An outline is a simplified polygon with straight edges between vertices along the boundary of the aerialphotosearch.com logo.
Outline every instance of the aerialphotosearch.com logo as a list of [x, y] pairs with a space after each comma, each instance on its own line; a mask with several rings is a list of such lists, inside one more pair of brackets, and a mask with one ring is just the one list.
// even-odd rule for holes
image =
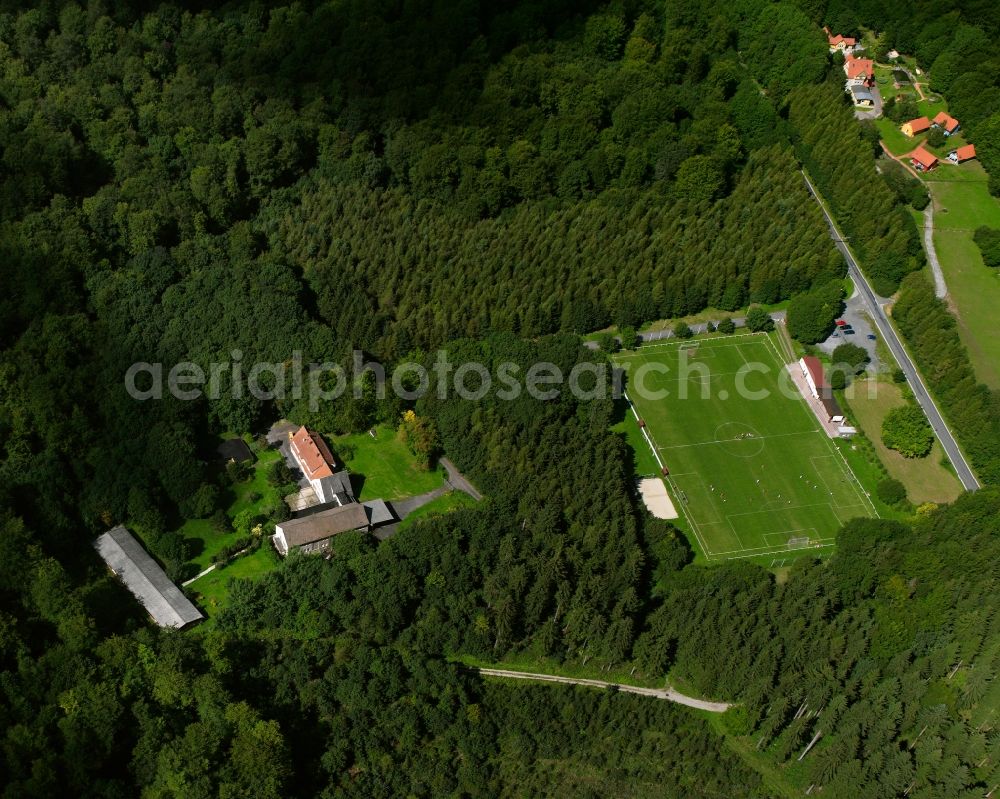
[[[143, 401], [163, 399], [167, 395], [182, 401], [251, 397], [258, 400], [306, 400], [311, 411], [350, 392], [355, 399], [363, 397], [365, 373], [372, 374], [376, 399], [384, 398], [389, 387], [401, 400], [414, 401], [430, 392], [432, 373], [435, 396], [443, 400], [453, 395], [472, 402], [484, 399], [492, 391], [500, 400], [513, 401], [525, 394], [541, 402], [558, 398], [566, 387], [576, 400], [619, 399], [626, 389], [632, 396], [655, 401], [671, 397], [727, 400], [733, 393], [748, 400], [761, 400], [773, 395], [768, 385], [776, 385], [781, 395], [799, 397], [801, 392], [788, 370], [781, 369], [776, 381], [751, 377], [756, 374], [775, 374], [774, 363], [746, 362], [734, 374], [714, 375], [706, 362], [690, 360], [682, 350], [674, 368], [654, 360], [618, 368], [605, 361], [580, 361], [567, 372], [553, 362], [539, 361], [525, 368], [515, 362], [501, 362], [492, 371], [482, 363], [471, 361], [453, 364], [446, 350], [438, 350], [430, 367], [411, 361], [398, 364], [388, 373], [383, 363], [365, 360], [362, 351], [354, 350], [350, 370], [335, 362], [305, 363], [301, 351], [295, 351], [287, 361], [244, 363], [241, 350], [232, 350], [229, 361], [211, 362], [207, 370], [197, 363], [185, 360], [167, 368], [162, 363], [136, 362], [124, 374], [125, 391], [134, 399]], [[831, 366], [831, 373], [839, 368], [853, 375], [847, 364]]]

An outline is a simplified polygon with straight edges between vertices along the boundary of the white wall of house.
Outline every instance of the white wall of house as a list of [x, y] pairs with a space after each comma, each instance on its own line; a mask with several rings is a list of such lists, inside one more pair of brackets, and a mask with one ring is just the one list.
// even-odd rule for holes
[[280, 554], [287, 555], [288, 551], [288, 545], [283, 531], [280, 525], [276, 525], [276, 531], [272, 538]]
[[819, 399], [819, 394], [818, 389], [813, 379], [812, 375], [807, 367], [804, 359], [800, 359], [799, 364], [807, 383], [814, 398]]

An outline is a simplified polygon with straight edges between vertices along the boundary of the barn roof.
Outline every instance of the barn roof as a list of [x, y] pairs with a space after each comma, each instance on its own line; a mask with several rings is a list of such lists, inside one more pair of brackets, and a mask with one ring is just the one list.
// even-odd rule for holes
[[202, 614], [167, 576], [163, 570], [124, 526], [120, 525], [96, 538], [94, 546], [109, 567], [144, 606], [157, 625], [164, 627], [181, 628], [203, 618]]
[[345, 532], [368, 528], [368, 515], [363, 504], [352, 503], [347, 505], [335, 507], [305, 516], [282, 522], [277, 526], [284, 536], [289, 548], [306, 545]]

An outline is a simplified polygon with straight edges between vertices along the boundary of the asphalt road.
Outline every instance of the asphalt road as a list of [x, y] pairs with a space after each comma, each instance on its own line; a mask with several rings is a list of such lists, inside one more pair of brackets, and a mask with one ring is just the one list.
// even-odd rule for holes
[[549, 674], [524, 672], [489, 668], [475, 668], [480, 675], [543, 682], [551, 682], [604, 689], [613, 688], [625, 693], [632, 693], [662, 699], [709, 712], [722, 713], [732, 707], [731, 703], [708, 701], [684, 695], [671, 688], [659, 689], [619, 684], [593, 679], [572, 678]]
[[943, 447], [965, 489], [970, 491], [980, 488], [981, 484], [971, 469], [915, 366], [902, 344], [888, 318], [883, 307], [885, 300], [876, 295], [858, 266], [813, 186], [807, 175], [802, 172], [807, 187], [819, 205], [829, 225], [832, 238], [848, 264], [850, 276], [854, 281], [870, 311], [872, 319], [890, 350], [903, 371], [918, 403], [923, 410], [931, 426]]

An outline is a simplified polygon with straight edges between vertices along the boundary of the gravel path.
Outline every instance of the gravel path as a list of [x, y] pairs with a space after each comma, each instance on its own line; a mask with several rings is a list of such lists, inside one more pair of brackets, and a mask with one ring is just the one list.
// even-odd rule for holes
[[541, 682], [551, 682], [604, 689], [614, 688], [621, 692], [637, 694], [662, 699], [690, 707], [715, 713], [723, 713], [733, 706], [731, 703], [709, 701], [688, 696], [680, 693], [671, 688], [659, 689], [627, 685], [592, 679], [572, 678], [555, 675], [487, 668], [478, 668], [474, 670], [484, 676], [507, 678]]
[[942, 299], [947, 296], [947, 288], [941, 266], [938, 259], [933, 239], [934, 224], [933, 219], [933, 207], [934, 203], [933, 197], [923, 212], [924, 218], [924, 243], [927, 256], [934, 276], [935, 294], [937, 298]]

